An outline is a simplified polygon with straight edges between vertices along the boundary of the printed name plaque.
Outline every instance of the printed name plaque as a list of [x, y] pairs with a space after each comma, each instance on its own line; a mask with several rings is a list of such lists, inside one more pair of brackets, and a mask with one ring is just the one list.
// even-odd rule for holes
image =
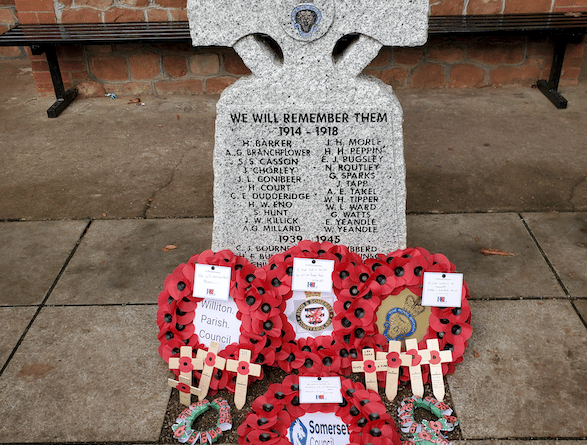
[[343, 399], [341, 392], [341, 381], [340, 377], [305, 377], [299, 376], [299, 395], [300, 403], [342, 403]]
[[224, 301], [228, 301], [229, 296], [231, 273], [231, 268], [229, 267], [201, 264], [195, 264], [195, 272], [193, 296], [197, 298], [204, 298]]
[[422, 306], [451, 307], [461, 307], [461, 300], [463, 289], [463, 274], [457, 273], [447, 273], [425, 272], [424, 276], [422, 298]]

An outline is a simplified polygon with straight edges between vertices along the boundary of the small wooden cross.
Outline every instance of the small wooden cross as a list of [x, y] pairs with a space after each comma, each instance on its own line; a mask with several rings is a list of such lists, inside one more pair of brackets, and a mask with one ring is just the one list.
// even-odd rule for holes
[[199, 388], [201, 391], [199, 395], [199, 400], [203, 400], [207, 396], [214, 368], [221, 370], [225, 368], [226, 359], [222, 358], [217, 355], [220, 346], [218, 342], [211, 341], [207, 352], [202, 349], [198, 349], [194, 367], [198, 370], [202, 370], [202, 373], [199, 384]]
[[378, 351], [377, 354], [377, 360], [385, 360], [387, 364], [386, 387], [386, 395], [389, 401], [394, 400], [397, 394], [398, 388], [399, 371], [402, 364], [402, 361], [400, 357], [401, 347], [401, 342], [393, 340], [389, 342], [388, 352]]
[[180, 397], [180, 403], [185, 404], [183, 405], [189, 406], [191, 402], [191, 395], [200, 395], [200, 389], [184, 383], [172, 379], [168, 379], [168, 385], [178, 390]]
[[452, 362], [452, 352], [449, 350], [440, 351], [438, 339], [435, 338], [427, 340], [427, 350], [422, 352], [422, 356], [426, 358], [430, 368], [430, 374], [432, 383], [433, 393], [437, 400], [442, 401], [444, 398], [445, 393], [444, 388], [444, 380], [442, 370], [442, 363]]
[[363, 361], [356, 361], [352, 362], [352, 372], [363, 372], [365, 375], [365, 387], [378, 392], [376, 371], [385, 371], [387, 368], [387, 360], [376, 360], [374, 350], [370, 348], [367, 348], [362, 350], [363, 357]]
[[245, 405], [246, 399], [249, 375], [259, 377], [261, 374], [261, 365], [250, 363], [251, 354], [250, 350], [245, 349], [241, 349], [239, 353], [239, 359], [237, 360], [228, 359], [226, 363], [226, 370], [237, 373], [234, 401], [236, 408], [240, 410]]
[[424, 393], [423, 381], [421, 369], [421, 365], [428, 364], [427, 360], [425, 361], [423, 356], [418, 349], [418, 341], [413, 338], [405, 340], [406, 349], [405, 353], [400, 354], [401, 361], [403, 366], [409, 366], [410, 378], [413, 393], [416, 397], [421, 398], [423, 397]]
[[[179, 370], [179, 382], [188, 386], [191, 386], [192, 382], [192, 374], [196, 360], [192, 356], [192, 347], [188, 346], [182, 346], [180, 349], [180, 357], [171, 357], [169, 360], [169, 370]], [[191, 392], [180, 391], [180, 403], [187, 406], [191, 404]]]

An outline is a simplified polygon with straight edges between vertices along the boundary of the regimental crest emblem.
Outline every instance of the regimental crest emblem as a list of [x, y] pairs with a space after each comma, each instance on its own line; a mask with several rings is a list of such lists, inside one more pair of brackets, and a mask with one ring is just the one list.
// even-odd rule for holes
[[283, 27], [287, 34], [297, 40], [310, 42], [324, 36], [331, 26], [334, 20], [335, 13], [334, 0], [308, 0], [300, 2], [299, 0], [281, 0], [278, 9], [279, 19]]
[[330, 303], [321, 298], [308, 298], [300, 303], [295, 310], [295, 320], [297, 324], [302, 330], [315, 332], [328, 330], [331, 326], [334, 315], [333, 309]]
[[291, 14], [291, 19], [300, 36], [307, 38], [311, 37], [314, 33], [322, 20], [322, 13], [317, 7], [309, 3], [304, 3], [294, 8]]
[[384, 325], [384, 335], [389, 340], [396, 340], [400, 341], [410, 337], [414, 334], [417, 328], [416, 317], [426, 309], [419, 304], [419, 303], [413, 295], [408, 295], [404, 303], [403, 308], [393, 308], [387, 313]]

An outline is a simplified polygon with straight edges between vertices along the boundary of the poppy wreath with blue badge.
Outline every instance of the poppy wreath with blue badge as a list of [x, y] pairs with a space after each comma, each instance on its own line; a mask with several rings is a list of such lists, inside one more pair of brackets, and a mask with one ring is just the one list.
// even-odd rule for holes
[[[371, 273], [378, 276], [379, 281], [384, 281], [386, 288], [382, 290], [378, 305], [374, 311], [376, 315], [379, 307], [386, 299], [399, 294], [407, 290], [414, 300], [409, 303], [413, 306], [419, 306], [421, 302], [424, 276], [424, 272], [453, 273], [457, 269], [443, 254], [431, 254], [423, 248], [408, 248], [385, 255], [380, 254], [375, 258], [365, 260], [365, 264]], [[427, 349], [426, 339], [438, 338], [440, 350], [452, 350], [452, 362], [442, 364], [443, 375], [454, 373], [455, 365], [463, 360], [463, 355], [472, 331], [470, 323], [471, 319], [471, 312], [468, 299], [470, 297], [467, 284], [463, 281], [461, 297], [461, 307], [431, 307], [425, 332], [418, 345], [419, 349]], [[413, 329], [410, 329], [409, 334], [398, 338], [393, 338], [386, 332], [381, 332], [376, 323], [377, 333], [384, 334], [387, 340], [403, 340], [413, 334]], [[409, 370], [403, 366], [400, 371], [400, 380], [409, 381]], [[423, 366], [422, 371], [424, 383], [430, 381], [429, 370], [428, 366]], [[379, 384], [384, 387], [385, 379], [385, 373], [378, 373]], [[389, 312], [401, 310], [395, 308]], [[414, 324], [413, 319], [406, 314]], [[393, 289], [388, 291], [392, 285]]]
[[271, 384], [266, 393], [253, 402], [251, 411], [238, 429], [239, 445], [257, 444], [270, 445], [299, 445], [305, 443], [304, 431], [297, 424], [304, 415], [310, 413], [332, 413], [342, 421], [349, 435], [349, 443], [360, 445], [368, 444], [377, 445], [400, 445], [401, 441], [399, 432], [392, 417], [387, 413], [379, 395], [374, 391], [366, 390], [362, 384], [343, 378], [341, 385], [342, 403], [311, 403], [301, 404], [299, 397], [299, 376], [291, 375], [286, 377], [282, 383]]
[[[362, 359], [361, 349], [376, 346], [374, 319], [372, 313], [380, 294], [380, 285], [369, 282], [370, 288], [360, 293], [351, 285], [353, 278], [361, 279], [361, 271], [366, 270], [362, 258], [355, 253], [351, 252], [347, 247], [326, 242], [301, 241], [301, 242], [282, 253], [272, 256], [265, 267], [267, 284], [277, 291], [282, 300], [279, 310], [283, 333], [282, 344], [276, 351], [277, 364], [284, 371], [301, 375], [329, 375], [333, 374], [348, 375], [352, 369], [352, 361]], [[304, 258], [334, 261], [333, 284], [333, 296], [328, 303], [323, 295], [308, 296], [309, 292], [298, 302], [294, 302], [295, 313], [289, 309], [290, 317], [296, 316], [296, 320], [291, 320], [285, 315], [288, 302], [292, 302], [294, 295], [292, 288], [293, 266], [294, 258]], [[321, 313], [319, 322], [326, 333], [321, 335], [296, 336], [294, 323], [303, 324], [300, 314], [305, 303], [315, 303]], [[319, 332], [317, 329], [307, 326], [302, 327]], [[340, 315], [349, 313], [348, 318]]]
[[[264, 270], [254, 267], [247, 259], [234, 255], [229, 249], [215, 253], [209, 250], [200, 254], [192, 256], [186, 264], [181, 264], [165, 279], [164, 290], [159, 294], [157, 318], [160, 345], [158, 351], [167, 363], [170, 357], [179, 357], [181, 346], [192, 346], [194, 357], [198, 349], [208, 350], [196, 333], [193, 322], [197, 305], [204, 299], [193, 297], [195, 270], [195, 264], [201, 264], [231, 267], [230, 295], [234, 300], [238, 309], [237, 317], [242, 321], [238, 342], [231, 342], [217, 354], [226, 359], [238, 359], [240, 349], [245, 348], [251, 350], [251, 362], [272, 365], [275, 360], [275, 350], [281, 343], [281, 330], [268, 330], [265, 337], [258, 341], [251, 339], [251, 335], [245, 332], [252, 327], [245, 322], [251, 313], [263, 313], [263, 302], [270, 302], [272, 309], [279, 306], [281, 301], [276, 292], [266, 286]], [[234, 393], [236, 373], [215, 369], [210, 385], [210, 394], [214, 394], [219, 390], [225, 388]], [[199, 381], [201, 374], [198, 370], [193, 372], [194, 378]], [[249, 383], [263, 377], [249, 376]], [[177, 379], [180, 370], [174, 370]]]

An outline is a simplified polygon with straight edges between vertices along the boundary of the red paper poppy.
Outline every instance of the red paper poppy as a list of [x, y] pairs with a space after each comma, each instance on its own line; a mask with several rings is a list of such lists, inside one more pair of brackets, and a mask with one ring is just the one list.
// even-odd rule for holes
[[322, 363], [322, 371], [332, 374], [338, 374], [341, 366], [341, 360], [338, 349], [339, 349], [336, 344], [326, 348], [318, 348], [316, 352], [320, 359]]
[[205, 359], [205, 364], [208, 366], [212, 367], [215, 365], [216, 361], [216, 354], [212, 353], [213, 352], [208, 352]]
[[419, 355], [417, 350], [415, 349], [411, 349], [406, 351], [406, 354], [412, 356], [412, 360], [410, 365], [408, 366], [417, 366], [421, 363], [422, 357], [423, 356]]
[[371, 326], [373, 322], [375, 315], [373, 308], [368, 301], [362, 298], [356, 298], [351, 304], [345, 314], [346, 317], [354, 327]]
[[395, 352], [391, 352], [386, 355], [386, 356], [388, 367], [393, 368], [398, 368], [401, 366], [402, 362], [399, 353]]
[[[370, 290], [377, 296], [385, 296], [390, 294], [398, 285], [398, 280], [392, 269], [385, 264], [375, 269], [372, 273], [367, 284]], [[380, 263], [376, 263], [372, 265], [379, 264]]]
[[164, 288], [177, 302], [183, 298], [190, 295], [190, 286], [185, 282], [184, 277], [182, 271], [186, 264], [181, 264], [175, 269], [173, 273], [167, 276], [164, 282]]
[[179, 371], [182, 372], [189, 372], [193, 371], [192, 357], [180, 357], [179, 362]]
[[429, 360], [430, 364], [435, 365], [439, 364], [441, 361], [441, 359], [439, 351], [435, 351], [433, 350], [428, 352], [430, 352], [430, 358]]
[[371, 373], [376, 371], [376, 369], [375, 362], [372, 360], [365, 360], [363, 364], [363, 371], [366, 373]]
[[191, 391], [191, 390], [190, 386], [184, 383], [178, 383], [175, 387], [175, 388], [184, 393], [190, 393]]

